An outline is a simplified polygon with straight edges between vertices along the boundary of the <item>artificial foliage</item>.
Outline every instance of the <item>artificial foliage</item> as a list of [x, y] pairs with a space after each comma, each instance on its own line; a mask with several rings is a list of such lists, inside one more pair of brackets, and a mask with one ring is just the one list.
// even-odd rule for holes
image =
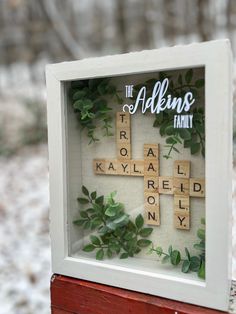
[[70, 93], [70, 97], [74, 111], [81, 126], [87, 130], [87, 135], [89, 139], [89, 143], [99, 141], [98, 134], [98, 129], [101, 129], [103, 133], [103, 136], [113, 136], [112, 127], [112, 116], [111, 112], [112, 108], [109, 107], [107, 99], [109, 98], [109, 101], [115, 99], [118, 103], [122, 103], [122, 100], [118, 93], [117, 88], [111, 83], [109, 78], [100, 78], [98, 79], [93, 79], [74, 81], [71, 84]]
[[155, 248], [152, 246], [149, 253], [155, 252], [161, 259], [161, 263], [170, 263], [174, 266], [181, 265], [181, 269], [183, 273], [187, 273], [191, 271], [196, 272], [199, 278], [205, 279], [205, 219], [201, 219], [202, 228], [198, 229], [197, 233], [198, 241], [192, 246], [199, 251], [199, 255], [191, 255], [188, 249], [189, 248], [185, 248], [185, 256], [182, 256], [179, 250], [175, 249], [170, 245], [167, 252], [164, 251], [162, 247], [159, 246]]
[[[181, 145], [185, 148], [189, 149], [192, 155], [201, 152], [202, 156], [205, 157], [205, 116], [203, 106], [193, 106], [187, 114], [193, 114], [193, 128], [173, 128], [175, 111], [167, 109], [166, 110], [155, 115], [155, 119], [152, 127], [158, 128], [161, 136], [166, 138], [166, 146], [167, 152], [162, 156], [167, 159], [171, 158], [172, 151], [173, 152], [179, 153], [178, 145]], [[191, 92], [196, 100], [199, 100], [199, 93], [204, 86], [204, 78], [201, 78], [194, 80], [194, 69], [189, 69], [183, 74], [179, 74], [177, 81], [170, 75], [160, 71], [159, 78], [161, 82], [166, 78], [168, 78], [170, 83], [165, 96], [170, 95], [174, 97], [182, 97], [187, 92]], [[151, 78], [144, 83], [134, 86], [135, 90], [134, 97], [136, 97], [139, 90], [142, 86], [146, 86], [148, 98], [150, 97], [154, 86], [158, 79]]]
[[90, 193], [85, 186], [82, 187], [83, 197], [78, 197], [78, 203], [82, 206], [87, 208], [83, 210], [80, 210], [80, 218], [74, 221], [74, 224], [79, 226], [86, 230], [96, 231], [96, 235], [90, 235], [90, 242], [83, 247], [84, 252], [89, 252], [96, 251], [96, 260], [102, 260], [106, 257], [111, 258], [117, 255], [122, 259], [132, 257], [140, 252], [144, 248], [150, 246], [152, 242], [148, 238], [151, 234], [154, 228], [146, 227], [144, 225], [144, 220], [141, 214], [136, 217], [134, 222], [124, 210], [124, 205], [121, 203], [116, 201], [115, 198], [116, 193], [113, 192], [105, 198], [104, 196], [97, 196], [96, 191]]

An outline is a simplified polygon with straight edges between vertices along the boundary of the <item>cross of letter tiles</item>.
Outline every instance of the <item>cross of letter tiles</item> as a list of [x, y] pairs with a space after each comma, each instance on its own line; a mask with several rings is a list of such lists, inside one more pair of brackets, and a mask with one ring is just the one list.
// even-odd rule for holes
[[201, 178], [190, 178], [190, 161], [180, 160], [174, 161], [174, 168], [173, 177], [160, 176], [159, 163], [159, 144], [144, 144], [144, 150], [143, 159], [137, 160], [132, 159], [131, 148], [131, 135], [130, 114], [125, 112], [117, 112], [116, 117], [116, 133], [117, 155], [117, 159], [94, 159], [93, 164], [94, 173], [97, 175], [107, 175], [142, 176], [144, 180], [144, 199], [145, 219], [147, 224], [156, 226], [160, 225], [160, 194], [169, 194], [174, 195], [174, 226], [178, 229], [190, 230], [190, 197], [205, 197], [205, 180]]

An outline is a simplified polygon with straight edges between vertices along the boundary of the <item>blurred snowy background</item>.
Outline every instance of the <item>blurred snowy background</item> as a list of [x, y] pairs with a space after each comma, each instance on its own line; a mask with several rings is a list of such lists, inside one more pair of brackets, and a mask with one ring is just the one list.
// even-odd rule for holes
[[[49, 207], [48, 184], [46, 109], [46, 101], [44, 67], [46, 63], [72, 60], [92, 56], [96, 56], [196, 42], [228, 37], [231, 41], [234, 53], [236, 49], [236, 0], [106, 0], [100, 1], [92, 0], [68, 1], [58, 0], [0, 0], [0, 170], [0, 224], [0, 314], [50, 314], [49, 288], [50, 268], [50, 245], [48, 229], [48, 211]], [[236, 252], [236, 235], [233, 235], [234, 247]], [[236, 266], [234, 262], [233, 275], [236, 279]], [[236, 184], [234, 184], [234, 193], [236, 199]], [[236, 172], [234, 172], [234, 182], [236, 182]], [[234, 213], [236, 205], [234, 200]]]

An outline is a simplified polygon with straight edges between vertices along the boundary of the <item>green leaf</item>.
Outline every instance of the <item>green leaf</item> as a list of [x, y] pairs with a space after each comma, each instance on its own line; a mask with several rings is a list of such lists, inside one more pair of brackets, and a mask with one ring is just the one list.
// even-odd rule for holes
[[89, 202], [89, 200], [85, 198], [80, 197], [76, 199], [78, 200], [77, 201], [81, 204], [88, 204]]
[[88, 252], [92, 252], [95, 248], [96, 247], [92, 244], [88, 244], [84, 246], [83, 251]]
[[111, 205], [106, 209], [105, 214], [106, 216], [113, 217], [117, 214], [116, 208], [111, 206]]
[[91, 223], [90, 220], [87, 220], [84, 225], [84, 229], [89, 229], [91, 227]]
[[191, 81], [193, 76], [193, 71], [194, 70], [190, 69], [186, 72], [185, 76], [185, 80], [188, 85]]
[[171, 260], [171, 264], [176, 266], [177, 265], [179, 264], [181, 260], [181, 256], [179, 251], [178, 250], [174, 250], [174, 252], [173, 250], [170, 256]]
[[190, 254], [188, 249], [186, 248], [185, 247], [185, 252], [188, 259], [189, 261], [190, 259]]
[[156, 250], [157, 255], [160, 256], [162, 255], [163, 251], [162, 247], [157, 247]]
[[84, 186], [82, 186], [82, 191], [84, 195], [89, 196], [89, 192], [88, 189]]
[[205, 230], [203, 229], [199, 229], [198, 228], [197, 235], [201, 240], [205, 240]]
[[170, 255], [171, 255], [173, 250], [172, 247], [172, 245], [170, 245], [168, 249], [169, 256]]
[[200, 143], [192, 143], [191, 146], [191, 154], [195, 154], [195, 153], [199, 152], [200, 148]]
[[178, 82], [181, 86], [183, 82], [182, 78], [182, 75], [180, 74], [179, 74], [178, 78]]
[[191, 271], [198, 272], [199, 269], [201, 264], [200, 258], [196, 256], [192, 256], [190, 259], [190, 269]]
[[191, 138], [191, 134], [189, 130], [184, 128], [180, 128], [182, 129], [178, 129], [178, 132], [181, 138], [185, 140], [190, 140]]
[[138, 229], [141, 229], [142, 228], [144, 224], [144, 220], [142, 215], [140, 213], [136, 218], [135, 220], [135, 224]]
[[137, 241], [138, 246], [141, 247], [145, 247], [149, 246], [152, 242], [149, 240], [145, 239], [141, 239]]
[[80, 211], [80, 216], [83, 218], [88, 218], [88, 215], [86, 211]]
[[102, 204], [103, 206], [104, 200], [104, 196], [100, 196], [96, 198], [95, 203], [101, 206]]
[[190, 264], [191, 264], [189, 260], [184, 260], [183, 264], [182, 265], [182, 272], [184, 273], [188, 273], [190, 269]]
[[166, 127], [165, 132], [167, 135], [173, 135], [175, 132], [176, 131], [174, 127], [170, 125]]
[[72, 100], [73, 99], [74, 100], [78, 100], [82, 98], [86, 95], [86, 91], [84, 90], [80, 90], [76, 92], [73, 94]]
[[142, 237], [146, 237], [150, 236], [151, 232], [152, 234], [153, 228], [144, 228], [140, 230], [139, 235]]
[[72, 222], [74, 223], [74, 224], [78, 226], [82, 226], [86, 220], [87, 219], [79, 219]]
[[172, 137], [168, 137], [166, 140], [166, 144], [175, 144], [178, 142]]
[[194, 244], [194, 248], [198, 250], [204, 251], [205, 249], [205, 245], [202, 241], [202, 243], [196, 244]]
[[91, 196], [92, 200], [95, 200], [97, 195], [97, 192], [95, 191], [91, 193]]
[[125, 259], [129, 257], [129, 255], [126, 251], [124, 254], [123, 252], [120, 256], [120, 259]]
[[170, 256], [169, 255], [165, 255], [162, 259], [162, 263], [164, 264], [168, 262], [169, 262], [170, 258]]
[[100, 245], [101, 243], [100, 239], [96, 236], [92, 235], [91, 234], [90, 239], [92, 244], [96, 245]]
[[195, 86], [198, 88], [200, 88], [204, 86], [204, 84], [205, 80], [203, 79], [199, 79], [195, 82]]
[[83, 103], [84, 105], [83, 100], [80, 99], [80, 100], [75, 101], [73, 104], [73, 108], [75, 109], [82, 110], [83, 108]]
[[198, 271], [198, 277], [202, 279], [205, 279], [205, 263], [206, 262], [202, 261], [201, 265]]
[[103, 249], [99, 249], [96, 254], [96, 259], [99, 260], [103, 260], [104, 256], [104, 250]]

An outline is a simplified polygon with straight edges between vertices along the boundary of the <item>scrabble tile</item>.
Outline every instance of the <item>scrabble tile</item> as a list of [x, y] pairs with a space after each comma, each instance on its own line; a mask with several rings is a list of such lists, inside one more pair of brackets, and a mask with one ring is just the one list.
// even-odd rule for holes
[[113, 160], [105, 160], [105, 171], [107, 175], [116, 175], [117, 173], [117, 162], [114, 158]]
[[205, 197], [205, 181], [204, 179], [200, 179], [190, 178], [190, 196], [199, 197]]
[[144, 175], [144, 192], [158, 192], [158, 187], [159, 183], [158, 176], [151, 176], [145, 177]]
[[94, 159], [93, 162], [93, 170], [95, 174], [106, 174], [105, 167], [106, 160], [104, 159]]
[[130, 168], [131, 164], [130, 160], [126, 160], [128, 161], [117, 161], [117, 174], [120, 175], [130, 175]]
[[130, 163], [130, 175], [133, 176], [144, 176], [144, 161], [142, 160], [131, 160]]
[[151, 160], [144, 160], [144, 172], [145, 176], [151, 176], [155, 175], [158, 176], [159, 174], [159, 161], [154, 159], [149, 159]]
[[144, 192], [144, 200], [145, 208], [147, 207], [158, 206], [159, 208], [159, 193]]
[[174, 177], [179, 178], [189, 178], [190, 176], [190, 161], [181, 160], [178, 160], [174, 161]]
[[129, 144], [125, 144], [126, 143], [122, 144], [117, 144], [117, 158], [120, 159], [131, 159], [131, 145]]
[[130, 114], [127, 112], [117, 112], [116, 115], [116, 127], [119, 128], [125, 127], [130, 128]]
[[162, 194], [173, 194], [173, 179], [174, 178], [166, 176], [168, 177], [159, 177], [159, 193]]
[[131, 139], [130, 128], [128, 128], [122, 127], [124, 128], [119, 127], [121, 128], [117, 128], [116, 133], [116, 139], [117, 143], [127, 143], [127, 144], [131, 142]]
[[144, 159], [159, 159], [159, 145], [157, 144], [144, 144]]
[[179, 195], [174, 195], [174, 210], [179, 212], [183, 212], [181, 213], [185, 214], [189, 212], [190, 204], [190, 200], [189, 196]]
[[180, 213], [176, 212], [174, 214], [174, 224], [175, 228], [185, 230], [189, 230], [190, 228], [190, 216], [188, 215], [184, 215]]
[[173, 178], [173, 190], [174, 194], [179, 195], [189, 195], [189, 179], [181, 178]]
[[149, 225], [153, 225], [158, 226], [160, 225], [160, 208], [157, 206], [153, 206], [151, 207], [145, 208], [145, 215], [144, 213], [145, 224]]

